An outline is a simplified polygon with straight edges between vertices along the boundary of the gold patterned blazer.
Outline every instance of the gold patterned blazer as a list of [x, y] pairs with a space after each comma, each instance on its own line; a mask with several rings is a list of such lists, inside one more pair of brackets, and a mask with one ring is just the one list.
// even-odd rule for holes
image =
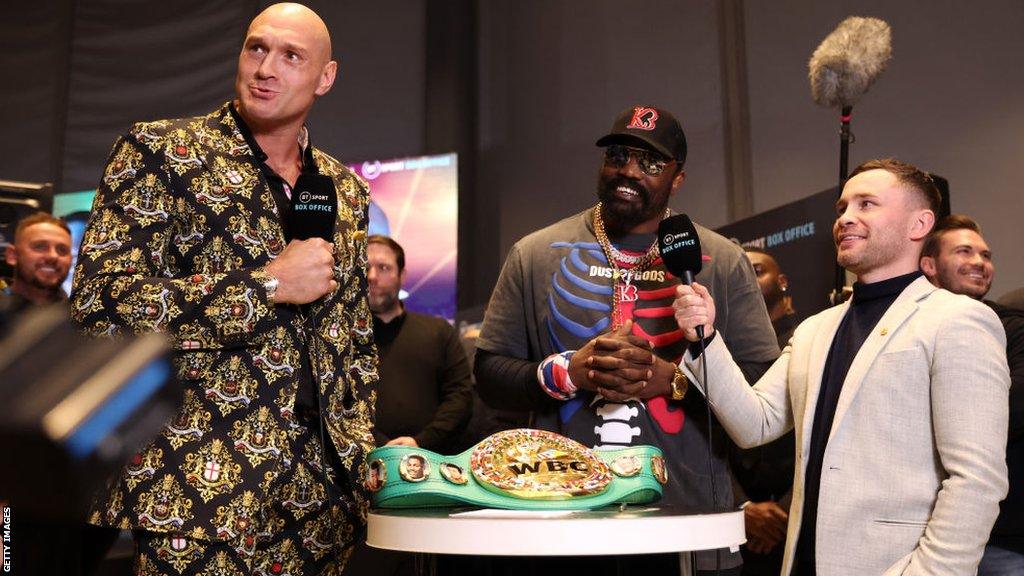
[[[366, 238], [368, 186], [339, 162], [314, 148], [313, 157], [321, 174], [333, 177], [338, 197], [338, 215], [334, 231], [336, 291], [310, 307], [308, 315], [293, 307], [270, 306], [263, 285], [267, 278], [262, 268], [286, 246], [278, 207], [256, 160], [227, 104], [211, 114], [196, 118], [139, 123], [115, 144], [98, 191], [79, 255], [71, 307], [74, 319], [95, 335], [156, 331], [167, 335], [175, 349], [174, 363], [185, 393], [181, 410], [156, 439], [130, 461], [96, 505], [90, 520], [96, 524], [185, 534], [200, 539], [240, 539], [250, 545], [271, 535], [282, 519], [270, 517], [268, 501], [282, 502], [297, 519], [324, 504], [318, 437], [296, 421], [294, 410], [299, 371], [310, 369], [319, 389], [328, 435], [342, 463], [347, 479], [334, 477], [344, 542], [364, 520], [368, 502], [359, 481], [365, 453], [374, 446], [371, 431], [377, 374], [371, 315], [366, 302]], [[329, 545], [325, 520], [302, 527], [308, 546]]]

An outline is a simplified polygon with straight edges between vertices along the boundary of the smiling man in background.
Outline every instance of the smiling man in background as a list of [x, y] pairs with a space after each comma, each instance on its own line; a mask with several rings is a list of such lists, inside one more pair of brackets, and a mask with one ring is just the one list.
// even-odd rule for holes
[[1000, 505], [1000, 511], [979, 568], [979, 576], [1007, 576], [1024, 574], [1024, 310], [1003, 305], [984, 298], [988, 293], [995, 275], [993, 254], [981, 233], [980, 227], [972, 218], [962, 215], [952, 215], [940, 220], [925, 242], [921, 259], [921, 269], [933, 284], [949, 291], [979, 300], [993, 309], [1003, 324], [1007, 342], [1006, 352], [1011, 376], [1009, 430], [1006, 459], [1008, 468], [1009, 493]]
[[67, 300], [67, 296], [61, 287], [71, 266], [71, 248], [72, 240], [69, 228], [62, 220], [44, 212], [38, 212], [23, 218], [15, 229], [14, 242], [8, 246], [5, 256], [6, 263], [12, 267], [14, 272], [12, 282], [7, 291], [0, 293], [0, 313], [13, 315], [33, 305], [43, 305]]

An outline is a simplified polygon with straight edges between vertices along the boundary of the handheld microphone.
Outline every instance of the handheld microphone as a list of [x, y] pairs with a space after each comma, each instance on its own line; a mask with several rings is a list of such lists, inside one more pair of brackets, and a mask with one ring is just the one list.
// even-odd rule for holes
[[[687, 285], [691, 285], [694, 280], [694, 276], [702, 270], [702, 259], [700, 241], [696, 230], [690, 218], [684, 214], [679, 214], [665, 219], [660, 222], [658, 230], [658, 238], [660, 253], [665, 267], [673, 274], [681, 279]], [[704, 337], [703, 326], [698, 326], [696, 330], [698, 336], [702, 341]]]
[[809, 77], [813, 100], [821, 106], [843, 108], [855, 105], [862, 95], [867, 92], [874, 80], [883, 72], [892, 56], [891, 29], [885, 21], [869, 17], [848, 17], [831, 33], [827, 36], [813, 54], [809, 62]]
[[302, 240], [313, 238], [322, 238], [328, 242], [333, 242], [335, 222], [337, 215], [337, 197], [332, 178], [319, 174], [301, 174], [292, 191], [291, 203], [285, 221], [285, 234], [287, 242], [293, 239]]
[[[687, 215], [679, 214], [665, 219], [660, 222], [658, 230], [658, 240], [661, 257], [666, 268], [674, 275], [678, 277], [687, 285], [692, 285], [695, 275], [702, 270], [702, 256], [699, 237], [693, 223]], [[713, 504], [717, 507], [718, 500], [716, 483], [712, 465], [713, 457], [712, 440], [713, 436], [712, 427], [711, 405], [709, 401], [704, 404], [707, 416], [707, 446], [708, 472]], [[704, 326], [696, 326], [696, 332], [702, 360], [705, 394], [709, 394], [710, 387], [707, 376], [707, 360], [704, 353]], [[716, 563], [721, 561], [716, 554]]]

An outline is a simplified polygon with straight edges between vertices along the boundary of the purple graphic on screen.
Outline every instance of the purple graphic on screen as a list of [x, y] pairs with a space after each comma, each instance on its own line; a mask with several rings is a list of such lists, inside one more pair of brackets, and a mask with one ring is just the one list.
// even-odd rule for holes
[[402, 297], [407, 309], [418, 312], [442, 317], [453, 322], [456, 310], [457, 215], [458, 210], [457, 169], [457, 155], [453, 154], [371, 161], [348, 165], [369, 183], [371, 199], [369, 233], [392, 236], [406, 251], [406, 276]]

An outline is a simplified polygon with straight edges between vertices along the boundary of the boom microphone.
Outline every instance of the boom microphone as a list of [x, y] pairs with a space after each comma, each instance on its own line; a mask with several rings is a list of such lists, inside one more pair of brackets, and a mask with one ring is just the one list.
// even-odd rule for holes
[[[813, 54], [809, 62], [809, 77], [813, 100], [820, 105], [840, 108], [840, 140], [838, 190], [841, 192], [848, 176], [849, 148], [853, 138], [850, 128], [853, 107], [885, 68], [892, 56], [891, 31], [887, 23], [877, 18], [847, 17], [833, 32], [829, 34]], [[845, 271], [837, 263], [835, 273], [835, 287], [829, 298], [835, 303], [839, 302], [845, 280]]]
[[[694, 276], [702, 270], [702, 259], [700, 241], [696, 230], [690, 218], [684, 214], [679, 214], [662, 220], [659, 225], [658, 232], [658, 238], [660, 253], [665, 267], [674, 275], [682, 279], [686, 285], [691, 285], [694, 280]], [[703, 326], [698, 326], [696, 330], [699, 338], [703, 341], [704, 335]]]
[[813, 54], [809, 62], [809, 77], [813, 100], [820, 105], [828, 107], [848, 107], [854, 105], [886, 67], [892, 55], [891, 38], [891, 29], [885, 21], [869, 17], [848, 17], [831, 33], [823, 41]]
[[291, 203], [286, 219], [285, 232], [287, 240], [304, 240], [316, 237], [322, 238], [329, 243], [334, 241], [334, 229], [337, 212], [337, 196], [333, 181], [330, 177], [318, 174], [301, 174], [292, 191]]

